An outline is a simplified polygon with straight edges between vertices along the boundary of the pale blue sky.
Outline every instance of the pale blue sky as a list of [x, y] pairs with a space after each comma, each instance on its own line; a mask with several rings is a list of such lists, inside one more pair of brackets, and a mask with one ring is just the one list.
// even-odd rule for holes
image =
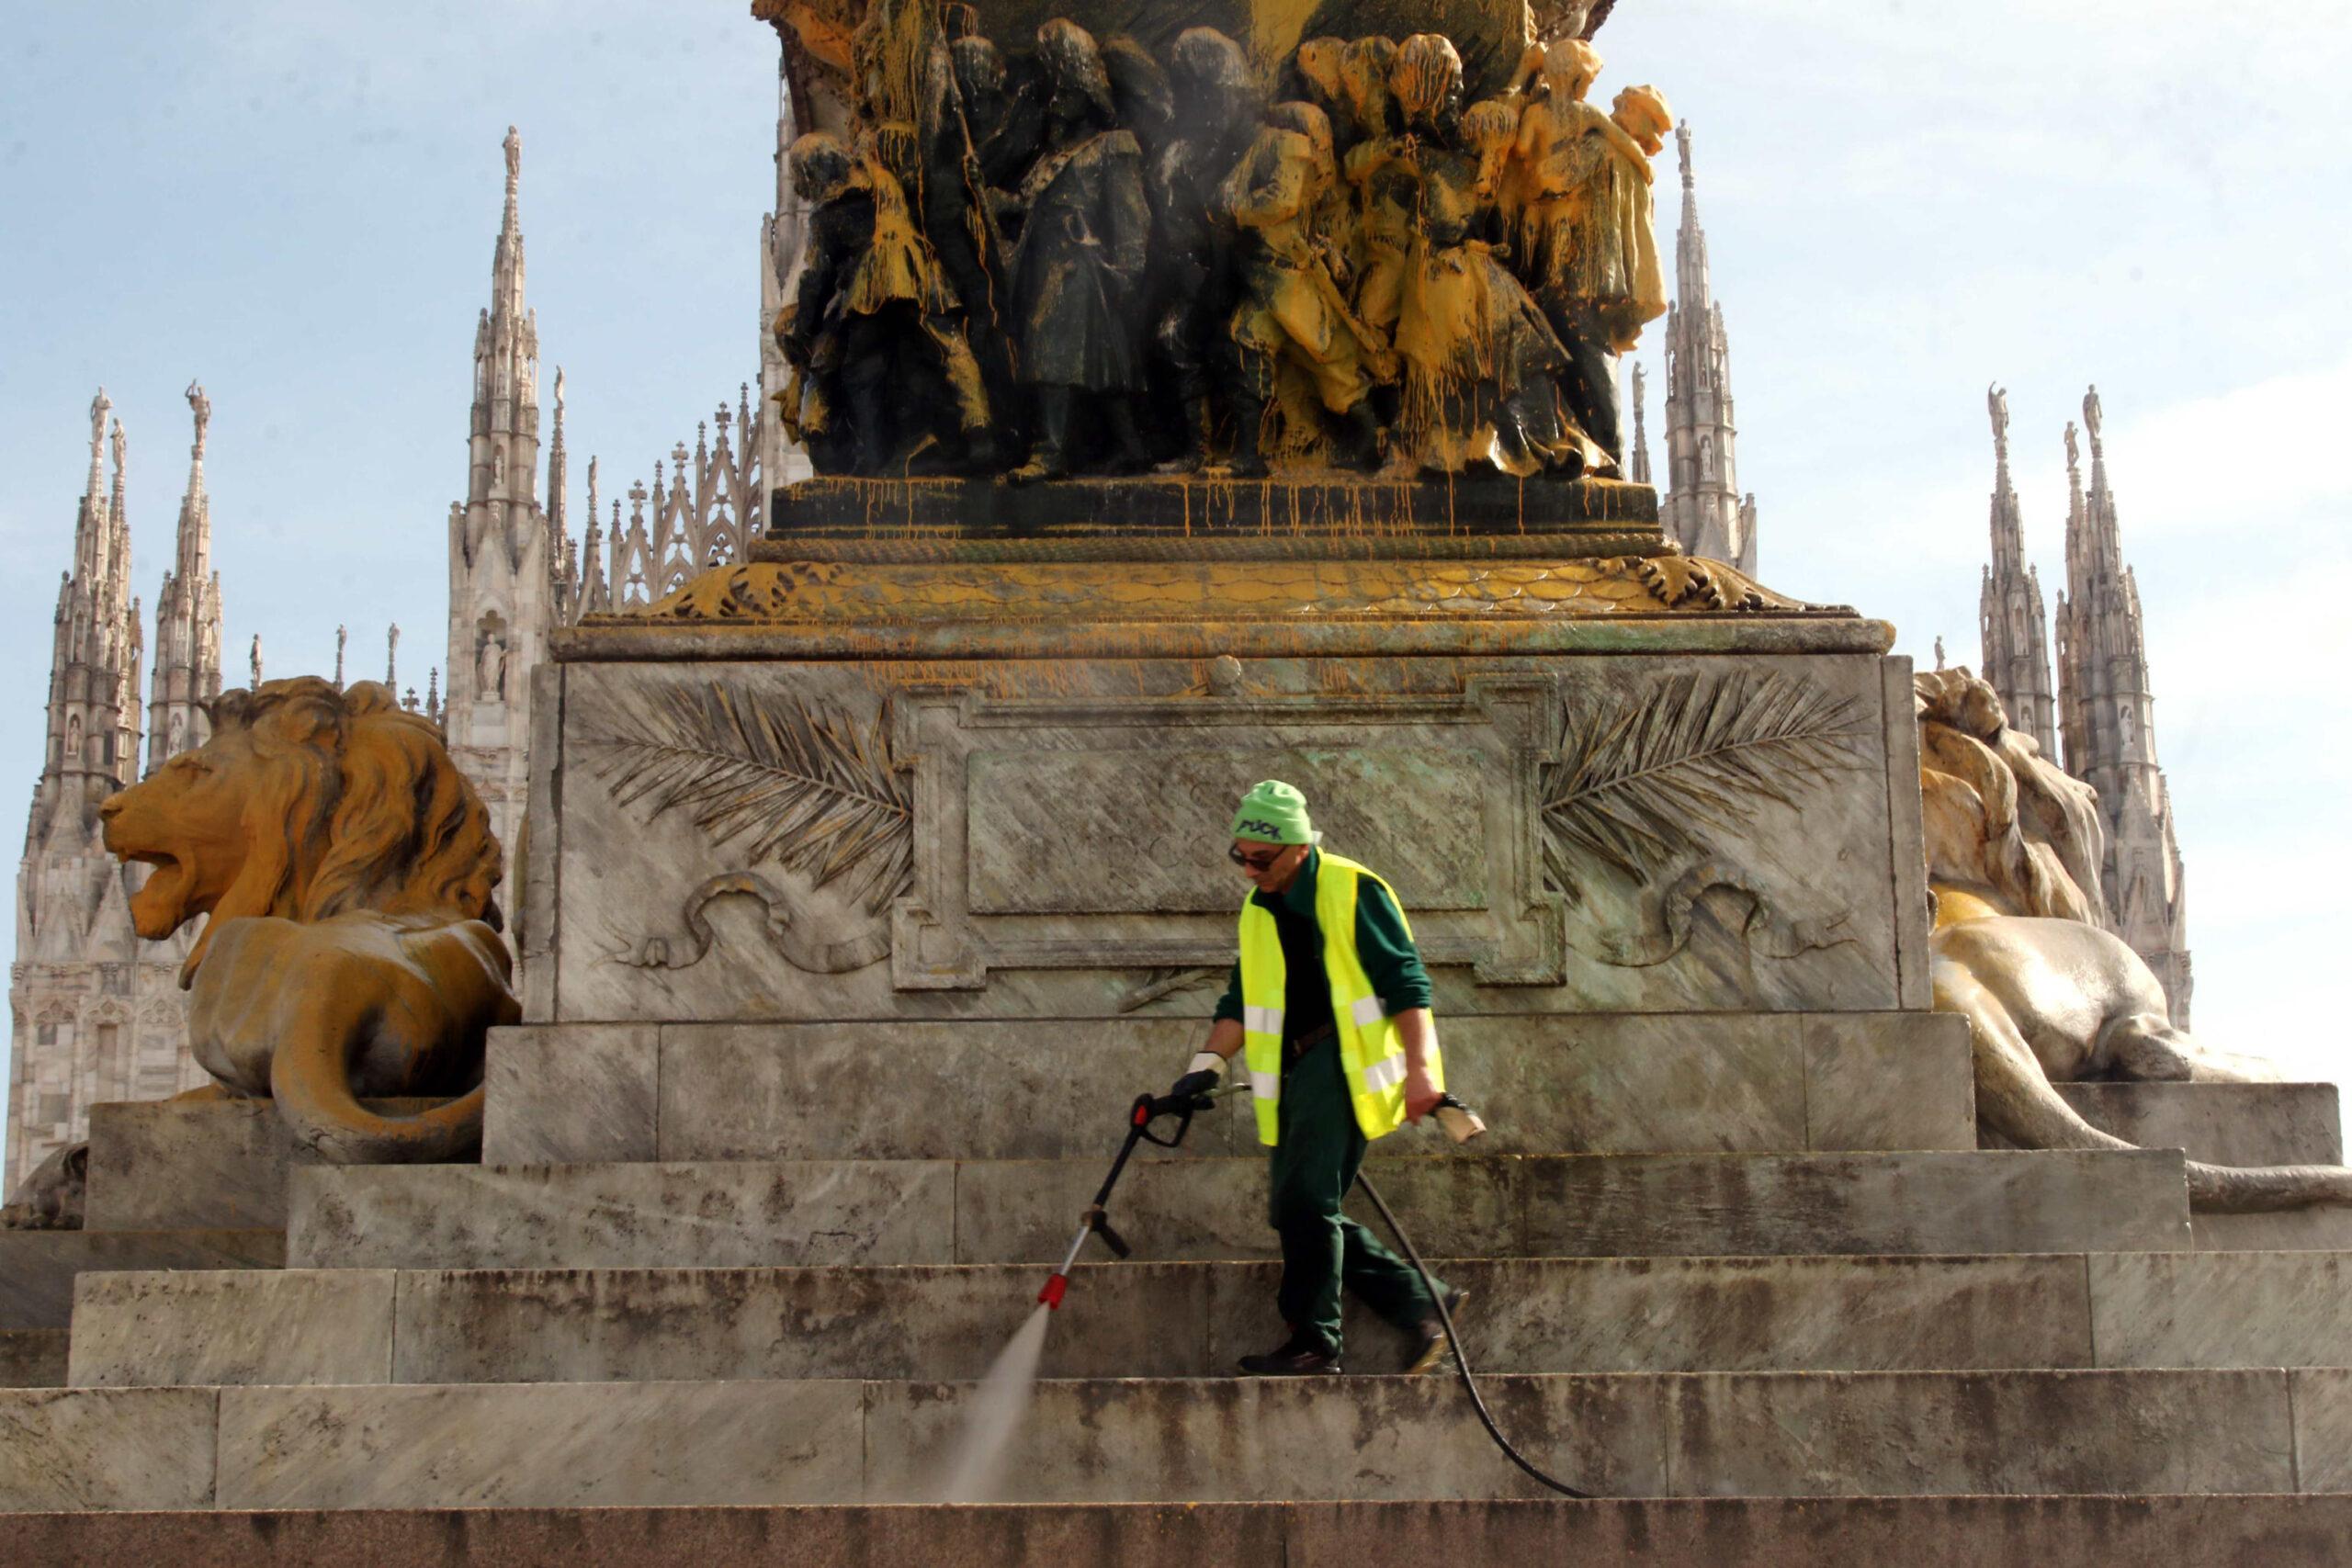
[[[2346, 1066], [2336, 1025], [2305, 1021], [2352, 944], [2352, 914], [2317, 868], [2351, 862], [2343, 608], [2352, 485], [2339, 454], [2352, 399], [2352, 142], [2337, 99], [2352, 71], [2352, 24], [2339, 0], [2275, 0], [2253, 25], [2201, 0], [1980, 0], [1974, 5], [1624, 0], [1600, 37], [1603, 100], [1626, 82], [1655, 82], [1696, 127], [1702, 207], [1732, 340], [1743, 485], [1758, 492], [1766, 581], [1891, 618], [1915, 657], [1942, 633], [1955, 661], [1972, 662], [1991, 468], [1984, 386], [2008, 385], [2029, 547], [2052, 603], [2063, 581], [2063, 425], [2098, 382], [2124, 535], [2146, 609], [2158, 728], [2188, 862], [2199, 1033], [2333, 1077]], [[0, 28], [0, 658], [23, 673], [0, 716], [0, 760], [28, 794], [37, 775], [51, 615], [84, 472], [87, 401], [103, 382], [129, 429], [136, 583], [150, 605], [169, 554], [189, 434], [181, 388], [200, 375], [216, 405], [208, 463], [233, 682], [258, 631], [272, 675], [328, 669], [338, 621], [352, 626], [354, 672], [379, 671], [385, 623], [401, 623], [404, 684], [443, 660], [447, 508], [462, 485], [472, 321], [486, 295], [506, 124], [521, 127], [529, 282], [548, 369], [566, 368], [574, 507], [593, 452], [617, 495], [755, 369], [755, 231], [773, 193], [774, 39], [740, 0], [527, 0], [40, 5], [4, 0]], [[1675, 224], [1670, 152], [1661, 170], [1661, 228]]]

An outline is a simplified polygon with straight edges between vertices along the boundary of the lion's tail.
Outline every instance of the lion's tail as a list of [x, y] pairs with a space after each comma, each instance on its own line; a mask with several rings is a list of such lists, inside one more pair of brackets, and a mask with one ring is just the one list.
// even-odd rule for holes
[[463, 1159], [479, 1151], [483, 1122], [484, 1089], [479, 1086], [457, 1099], [411, 1116], [383, 1116], [368, 1110], [352, 1092], [341, 1042], [321, 1034], [306, 1041], [283, 1041], [272, 1063], [272, 1093], [280, 1115], [298, 1144], [337, 1164], [435, 1163]]
[[2243, 1168], [2226, 1167], [2190, 1161], [2186, 1165], [2191, 1209], [2200, 1213], [2260, 1213], [2324, 1205], [2352, 1205], [2352, 1168], [2312, 1165]]

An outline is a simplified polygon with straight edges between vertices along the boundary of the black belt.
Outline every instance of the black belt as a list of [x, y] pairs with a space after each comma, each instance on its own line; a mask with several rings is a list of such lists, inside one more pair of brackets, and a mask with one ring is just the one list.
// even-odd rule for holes
[[1284, 1043], [1284, 1064], [1288, 1065], [1303, 1059], [1309, 1052], [1336, 1036], [1335, 1024], [1319, 1024], [1302, 1035]]

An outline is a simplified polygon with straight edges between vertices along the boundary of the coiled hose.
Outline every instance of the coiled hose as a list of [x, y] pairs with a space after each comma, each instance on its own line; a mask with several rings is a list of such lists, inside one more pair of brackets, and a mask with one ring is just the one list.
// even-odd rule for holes
[[1469, 1361], [1440, 1290], [1419, 1254], [1374, 1185], [1360, 1174], [1358, 1182], [1405, 1253], [1435, 1305], [1463, 1384], [1487, 1433], [1506, 1456], [1532, 1479], [1556, 1493], [1575, 1499], [1589, 1499], [1591, 1495], [1559, 1481], [1538, 1469], [1515, 1448], [1498, 1428], [1476, 1385]]

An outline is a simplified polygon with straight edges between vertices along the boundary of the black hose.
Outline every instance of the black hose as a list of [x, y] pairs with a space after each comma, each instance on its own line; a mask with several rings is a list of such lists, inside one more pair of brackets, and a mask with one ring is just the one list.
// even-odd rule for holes
[[1499, 1430], [1476, 1386], [1469, 1362], [1442, 1293], [1408, 1237], [1372, 1182], [1360, 1174], [1358, 1183], [1400, 1246], [1435, 1305], [1464, 1386], [1486, 1430], [1496, 1445], [1526, 1474], [1548, 1489], [1571, 1498], [1589, 1499], [1593, 1495], [1558, 1481], [1533, 1466]]

